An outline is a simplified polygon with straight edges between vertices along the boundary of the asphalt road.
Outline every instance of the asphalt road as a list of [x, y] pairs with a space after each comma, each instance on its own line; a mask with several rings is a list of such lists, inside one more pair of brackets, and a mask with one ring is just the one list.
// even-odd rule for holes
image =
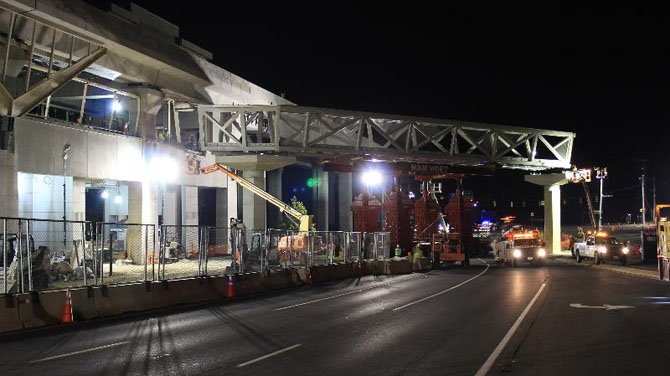
[[667, 373], [666, 356], [670, 346], [670, 287], [667, 283], [624, 275], [588, 267], [550, 262], [546, 267], [509, 268], [479, 264], [467, 269], [454, 268], [427, 273], [392, 277], [373, 277], [283, 291], [269, 296], [256, 297], [188, 311], [103, 323], [87, 327], [0, 338], [0, 375], [46, 374], [51, 375], [206, 375], [210, 374], [309, 375], [450, 375], [497, 374], [549, 375], [556, 374], [659, 375]]

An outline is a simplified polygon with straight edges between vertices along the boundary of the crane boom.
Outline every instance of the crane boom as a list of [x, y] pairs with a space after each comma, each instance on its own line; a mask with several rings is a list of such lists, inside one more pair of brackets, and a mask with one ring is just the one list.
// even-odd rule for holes
[[282, 212], [286, 214], [291, 218], [295, 220], [299, 223], [299, 230], [302, 232], [306, 232], [310, 231], [312, 216], [304, 214], [257, 186], [251, 182], [229, 170], [219, 163], [214, 163], [214, 164], [207, 166], [200, 171], [204, 174], [209, 174], [215, 172], [222, 172], [248, 190], [269, 202], [278, 208]]
[[592, 204], [590, 194], [587, 183], [584, 179], [581, 182], [583, 186], [584, 191], [588, 209], [589, 213], [589, 218], [594, 229], [599, 230], [600, 230], [596, 223], [594, 210]]

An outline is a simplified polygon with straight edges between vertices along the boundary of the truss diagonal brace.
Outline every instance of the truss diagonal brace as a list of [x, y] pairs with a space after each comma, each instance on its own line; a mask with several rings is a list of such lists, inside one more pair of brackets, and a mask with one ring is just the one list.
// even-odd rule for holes
[[26, 113], [66, 83], [83, 71], [106, 53], [106, 48], [100, 48], [89, 55], [82, 58], [76, 63], [55, 73], [50, 77], [42, 81], [13, 101], [10, 114], [5, 114], [14, 117], [19, 117]]

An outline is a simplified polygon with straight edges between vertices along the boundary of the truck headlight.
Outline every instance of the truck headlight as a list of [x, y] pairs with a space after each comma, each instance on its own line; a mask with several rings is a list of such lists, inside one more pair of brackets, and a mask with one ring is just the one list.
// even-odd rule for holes
[[513, 257], [516, 258], [520, 258], [522, 255], [521, 251], [518, 249], [514, 249], [513, 252]]
[[598, 252], [603, 254], [607, 253], [607, 248], [605, 246], [601, 246], [599, 247], [598, 248]]
[[544, 248], [540, 248], [538, 251], [538, 257], [544, 258], [545, 256], [546, 258], [546, 252]]
[[624, 255], [625, 254], [628, 254], [630, 251], [628, 247], [623, 247], [622, 251]]

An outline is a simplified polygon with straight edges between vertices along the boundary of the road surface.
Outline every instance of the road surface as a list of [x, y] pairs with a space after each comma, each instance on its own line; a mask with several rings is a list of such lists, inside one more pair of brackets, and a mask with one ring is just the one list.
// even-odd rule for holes
[[560, 375], [656, 375], [667, 374], [666, 356], [670, 345], [670, 286], [664, 282], [624, 275], [605, 270], [550, 261], [545, 267], [506, 268], [475, 261], [470, 269], [451, 268], [420, 274], [389, 277], [368, 277], [336, 283], [304, 287], [192, 310], [99, 323], [79, 328], [64, 328], [0, 338], [0, 375], [46, 374], [51, 375], [205, 375], [211, 374], [268, 375], [473, 375], [477, 374]]

